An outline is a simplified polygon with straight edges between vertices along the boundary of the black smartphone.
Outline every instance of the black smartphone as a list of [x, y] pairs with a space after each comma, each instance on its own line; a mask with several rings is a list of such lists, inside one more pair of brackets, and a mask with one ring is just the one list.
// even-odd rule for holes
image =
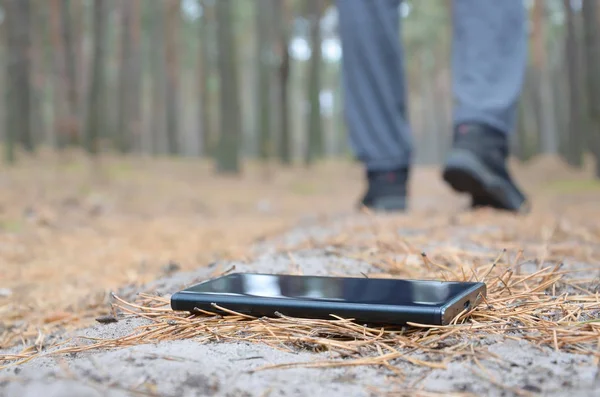
[[345, 318], [350, 318], [362, 323], [400, 325], [410, 322], [432, 325], [447, 325], [458, 313], [476, 306], [486, 294], [486, 285], [481, 282], [456, 282], [378, 278], [337, 277], [243, 273], [233, 273], [228, 275], [205, 281], [178, 292], [171, 296], [171, 306], [174, 311], [192, 311], [199, 309], [215, 313], [219, 313], [214, 304], [229, 310], [258, 317], [274, 317], [276, 312], [289, 316], [305, 318], [332, 319], [332, 314]]

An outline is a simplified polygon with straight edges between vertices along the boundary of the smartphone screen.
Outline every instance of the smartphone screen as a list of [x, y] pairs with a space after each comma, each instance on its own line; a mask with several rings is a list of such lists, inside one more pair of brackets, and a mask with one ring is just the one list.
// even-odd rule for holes
[[473, 283], [456, 282], [421, 281], [409, 280], [364, 278], [344, 278], [309, 276], [234, 273], [230, 275], [199, 284], [189, 288], [183, 291], [205, 295], [217, 295], [242, 296], [291, 300], [313, 300], [331, 302], [344, 302], [360, 304], [399, 305], [414, 306], [439, 306], [444, 304], [473, 287]]

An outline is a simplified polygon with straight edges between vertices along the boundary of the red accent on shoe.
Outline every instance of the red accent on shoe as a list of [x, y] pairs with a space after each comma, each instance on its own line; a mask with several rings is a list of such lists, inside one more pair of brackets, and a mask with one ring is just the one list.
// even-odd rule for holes
[[388, 182], [392, 183], [396, 181], [396, 174], [393, 172], [388, 172], [386, 176]]
[[469, 126], [465, 124], [460, 124], [458, 128], [458, 132], [462, 135], [466, 134], [468, 132], [469, 128]]

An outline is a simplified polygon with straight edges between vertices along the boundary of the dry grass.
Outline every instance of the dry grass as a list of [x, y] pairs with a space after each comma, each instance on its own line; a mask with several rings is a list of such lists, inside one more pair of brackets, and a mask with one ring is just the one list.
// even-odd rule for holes
[[[207, 179], [206, 185], [221, 193], [206, 199], [211, 207], [201, 226], [190, 220], [190, 209], [178, 204], [183, 200], [199, 196], [201, 189], [188, 187], [199, 170], [193, 165], [181, 166], [178, 175], [183, 180], [171, 181], [173, 164], [162, 171], [159, 166], [125, 179], [124, 185], [137, 184], [123, 195], [121, 185], [111, 185], [114, 209], [78, 228], [67, 222], [48, 231], [38, 224], [22, 233], [3, 233], [2, 240], [29, 247], [41, 241], [42, 248], [61, 247], [53, 261], [29, 259], [36, 283], [48, 277], [47, 288], [56, 293], [72, 280], [81, 282], [82, 272], [104, 288], [99, 299], [89, 297], [79, 306], [67, 306], [88, 285], [84, 282], [47, 305], [57, 312], [65, 311], [69, 317], [49, 322], [58, 326], [45, 327], [38, 314], [28, 314], [13, 301], [0, 307], [4, 323], [25, 322], [24, 328], [5, 327], [0, 343], [5, 346], [23, 339], [36, 342], [17, 354], [0, 356], [0, 365], [14, 365], [36, 357], [181, 339], [193, 339], [201, 343], [231, 341], [255, 342], [290, 351], [300, 349], [331, 353], [329, 360], [295, 364], [314, 367], [371, 365], [385, 366], [402, 377], [401, 371], [394, 363], [404, 361], [434, 369], [446, 367], [451, 360], [468, 359], [482, 369], [479, 375], [494, 380], [478, 362], [484, 358], [494, 359], [479, 340], [494, 336], [529, 341], [539, 346], [600, 357], [600, 294], [599, 289], [600, 233], [597, 189], [572, 194], [541, 189], [534, 194], [534, 213], [519, 217], [487, 211], [452, 213], [447, 208], [456, 208], [457, 200], [438, 200], [446, 192], [427, 170], [414, 177], [416, 209], [407, 215], [390, 217], [368, 217], [342, 225], [341, 232], [326, 239], [279, 247], [282, 253], [308, 249], [325, 250], [331, 258], [348, 257], [372, 263], [374, 272], [365, 276], [484, 281], [488, 284], [488, 300], [469, 312], [461, 313], [449, 327], [412, 324], [408, 327], [365, 327], [348, 319], [314, 320], [285, 317], [255, 318], [232, 312], [190, 314], [170, 311], [168, 298], [141, 293], [135, 302], [127, 302], [116, 296], [109, 300], [117, 317], [142, 317], [148, 322], [131, 334], [122, 338], [71, 342], [48, 351], [42, 350], [45, 335], [65, 326], [79, 327], [86, 322], [75, 321], [104, 313], [106, 290], [134, 280], [137, 284], [158, 276], [166, 261], [175, 259], [185, 269], [192, 269], [210, 258], [247, 257], [246, 246], [256, 239], [287, 226], [317, 207], [323, 213], [342, 212], [341, 201], [349, 210], [361, 186], [351, 186], [339, 176], [348, 174], [347, 168], [332, 166], [322, 173], [293, 175], [262, 183], [257, 176], [233, 182]], [[60, 262], [68, 245], [61, 246], [61, 239], [81, 243], [82, 251], [72, 257], [76, 263]], [[108, 236], [113, 236], [113, 266], [106, 266], [106, 256], [93, 256]], [[144, 256], [161, 258], [147, 263], [145, 272], [130, 268], [132, 251]], [[270, 196], [279, 209], [267, 215], [256, 210], [256, 202]], [[8, 267], [9, 286], [17, 285], [26, 270]], [[239, 212], [229, 210], [225, 194], [237, 200], [245, 209]], [[90, 233], [104, 230], [91, 245], [82, 229]], [[348, 180], [359, 181], [360, 171], [354, 168]], [[208, 219], [221, 211], [212, 230]], [[534, 180], [536, 173], [525, 169], [522, 173]], [[49, 291], [37, 295], [39, 300], [53, 296]], [[149, 175], [160, 178], [158, 183], [143, 179]], [[273, 228], [265, 227], [269, 218], [277, 221]], [[156, 194], [155, 200], [146, 200], [150, 190]], [[104, 268], [106, 280], [95, 272]], [[124, 280], [123, 269], [133, 271]], [[305, 186], [313, 186], [312, 194], [307, 194]], [[67, 273], [57, 277], [61, 265]], [[236, 221], [247, 215], [247, 224]], [[154, 219], [143, 218], [154, 213]]]

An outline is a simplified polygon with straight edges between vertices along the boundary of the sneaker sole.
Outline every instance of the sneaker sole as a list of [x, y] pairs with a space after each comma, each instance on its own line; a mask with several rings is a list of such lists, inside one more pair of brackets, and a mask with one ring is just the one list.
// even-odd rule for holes
[[474, 155], [470, 152], [466, 150], [454, 149], [447, 160], [443, 174], [443, 179], [456, 191], [462, 193], [468, 193], [482, 201], [488, 202], [494, 207], [517, 212], [527, 210], [524, 206], [525, 201], [519, 191], [507, 181], [502, 178], [495, 175]]
[[368, 208], [373, 211], [380, 212], [401, 212], [406, 210], [406, 206], [407, 202], [406, 198], [402, 197], [382, 197], [377, 199], [376, 199], [374, 203], [370, 206]]

